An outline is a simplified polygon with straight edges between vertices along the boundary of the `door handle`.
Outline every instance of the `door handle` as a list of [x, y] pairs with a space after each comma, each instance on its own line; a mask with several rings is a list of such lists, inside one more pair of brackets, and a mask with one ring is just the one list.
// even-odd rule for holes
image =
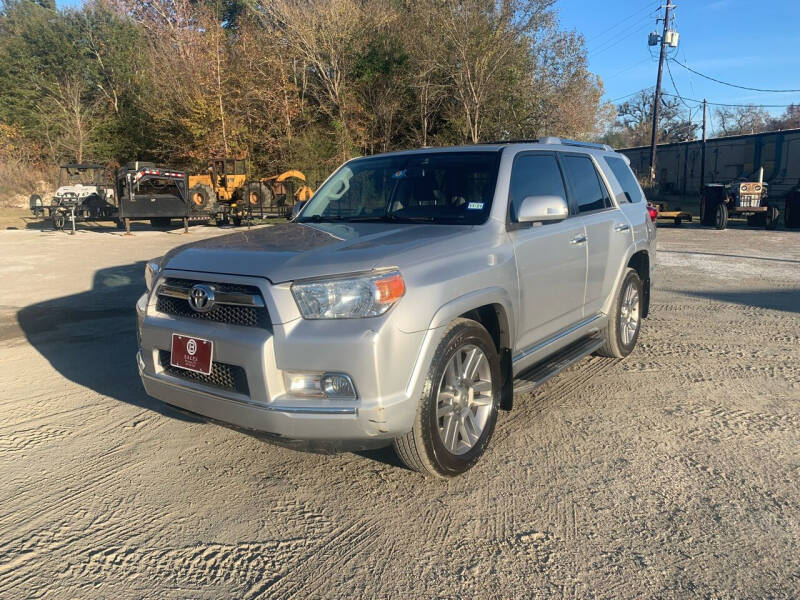
[[618, 232], [622, 232], [626, 231], [630, 229], [630, 226], [627, 224], [621, 223], [623, 224], [618, 224], [614, 226], [614, 230]]
[[584, 243], [588, 240], [588, 236], [584, 234], [581, 234], [572, 239], [570, 243], [575, 245]]

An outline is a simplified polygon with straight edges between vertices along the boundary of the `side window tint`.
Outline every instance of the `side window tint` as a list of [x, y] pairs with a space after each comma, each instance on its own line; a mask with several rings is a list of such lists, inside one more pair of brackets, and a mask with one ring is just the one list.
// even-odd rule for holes
[[611, 169], [622, 188], [628, 202], [639, 202], [643, 200], [644, 196], [638, 183], [630, 168], [623, 159], [614, 157], [605, 157], [605, 161]]
[[611, 205], [607, 193], [601, 184], [591, 159], [584, 156], [565, 156], [563, 162], [565, 169], [565, 175], [575, 196], [579, 212], [588, 212], [605, 208]]
[[554, 155], [533, 153], [531, 154], [522, 154], [515, 159], [512, 171], [510, 185], [510, 198], [511, 222], [517, 222], [517, 210], [526, 196], [547, 195], [558, 196], [566, 201], [566, 194], [561, 173]]

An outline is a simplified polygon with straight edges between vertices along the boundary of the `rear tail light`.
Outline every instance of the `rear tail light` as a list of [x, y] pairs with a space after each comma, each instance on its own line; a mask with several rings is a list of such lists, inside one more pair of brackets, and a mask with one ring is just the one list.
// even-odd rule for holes
[[658, 216], [658, 210], [656, 207], [652, 206], [648, 206], [647, 208], [651, 221], [654, 222], [657, 220]]

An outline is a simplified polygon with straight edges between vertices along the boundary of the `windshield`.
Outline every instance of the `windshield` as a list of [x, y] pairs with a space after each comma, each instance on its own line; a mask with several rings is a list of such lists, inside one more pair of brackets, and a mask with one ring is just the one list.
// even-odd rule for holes
[[61, 167], [60, 180], [60, 185], [83, 185], [92, 186], [97, 185], [100, 179], [100, 174], [98, 170], [92, 168], [86, 169], [80, 169], [72, 167]]
[[487, 220], [494, 192], [499, 156], [499, 152], [439, 152], [358, 159], [343, 166], [314, 195], [298, 218], [298, 222], [343, 221], [371, 221], [430, 222], [451, 224], [481, 224]]

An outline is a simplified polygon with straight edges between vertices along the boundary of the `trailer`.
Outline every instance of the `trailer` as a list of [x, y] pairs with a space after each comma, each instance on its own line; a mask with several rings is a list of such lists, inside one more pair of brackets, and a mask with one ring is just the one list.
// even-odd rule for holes
[[188, 195], [187, 176], [185, 172], [149, 163], [130, 163], [124, 167], [118, 169], [115, 176], [118, 201], [117, 222], [129, 232], [131, 220], [148, 220], [155, 227], [167, 227], [173, 219], [181, 219], [186, 227], [190, 218], [208, 218], [203, 212], [192, 212]]

